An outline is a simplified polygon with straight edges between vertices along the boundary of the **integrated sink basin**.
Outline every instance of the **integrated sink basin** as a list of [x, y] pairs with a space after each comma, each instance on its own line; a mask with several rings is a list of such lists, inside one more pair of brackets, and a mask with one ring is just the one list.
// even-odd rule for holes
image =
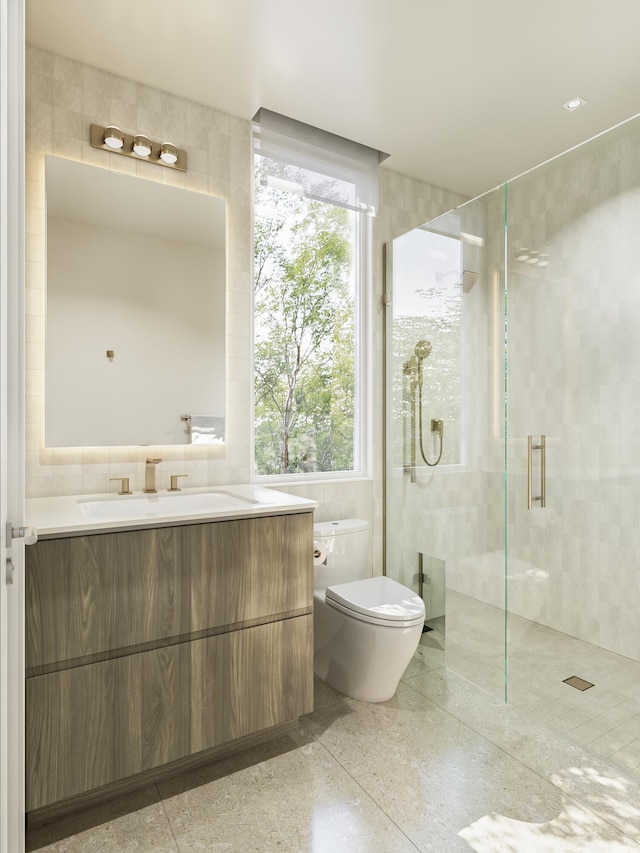
[[216, 521], [305, 512], [317, 507], [317, 502], [281, 491], [252, 484], [226, 484], [218, 486], [199, 486], [175, 492], [166, 490], [150, 494], [139, 492], [129, 495], [110, 493], [33, 498], [26, 500], [26, 523], [38, 530], [38, 539], [80, 535], [95, 532], [120, 531]]
[[239, 496], [225, 490], [203, 490], [177, 493], [140, 494], [83, 499], [78, 499], [78, 507], [85, 518], [100, 519], [109, 519], [163, 517], [173, 515], [193, 514], [255, 507], [260, 501], [251, 498]]

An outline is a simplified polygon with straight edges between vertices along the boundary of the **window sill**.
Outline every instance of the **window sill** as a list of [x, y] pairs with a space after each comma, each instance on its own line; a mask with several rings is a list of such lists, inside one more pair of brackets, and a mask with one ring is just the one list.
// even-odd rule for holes
[[315, 486], [358, 483], [373, 482], [373, 477], [360, 474], [338, 476], [335, 474], [327, 474], [318, 476], [296, 475], [273, 475], [255, 476], [252, 481], [255, 484], [267, 487], [284, 487]]

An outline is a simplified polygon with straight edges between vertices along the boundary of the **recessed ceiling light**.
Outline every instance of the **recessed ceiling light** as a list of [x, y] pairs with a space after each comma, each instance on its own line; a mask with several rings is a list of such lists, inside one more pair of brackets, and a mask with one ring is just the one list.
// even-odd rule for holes
[[569, 111], [573, 111], [583, 106], [586, 102], [582, 97], [576, 96], [562, 106]]
[[527, 262], [530, 254], [528, 249], [524, 248], [520, 248], [515, 250], [514, 256], [514, 260], [522, 262]]

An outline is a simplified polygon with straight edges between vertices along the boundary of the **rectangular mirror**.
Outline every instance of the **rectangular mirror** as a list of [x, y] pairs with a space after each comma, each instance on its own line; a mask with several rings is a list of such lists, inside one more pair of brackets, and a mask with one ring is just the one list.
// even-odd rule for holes
[[224, 442], [225, 393], [226, 207], [223, 199], [47, 155], [46, 162], [47, 249], [46, 294], [45, 441], [48, 447], [191, 444], [192, 440], [209, 444]]

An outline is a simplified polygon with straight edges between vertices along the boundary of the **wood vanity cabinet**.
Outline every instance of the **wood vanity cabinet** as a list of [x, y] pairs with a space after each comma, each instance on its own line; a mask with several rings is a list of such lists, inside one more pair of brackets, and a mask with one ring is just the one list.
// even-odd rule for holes
[[26, 581], [27, 729], [27, 811], [31, 811], [107, 786], [292, 720], [313, 709], [312, 540], [313, 512], [295, 514], [46, 539], [27, 549]]

